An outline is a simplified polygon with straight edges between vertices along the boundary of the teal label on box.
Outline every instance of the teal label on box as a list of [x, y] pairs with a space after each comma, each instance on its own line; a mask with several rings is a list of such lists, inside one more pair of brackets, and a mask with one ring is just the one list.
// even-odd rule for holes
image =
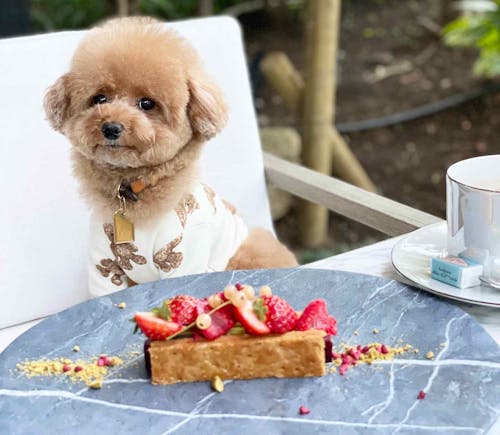
[[432, 272], [431, 276], [435, 279], [446, 283], [454, 286], [458, 286], [459, 281], [461, 272], [460, 266], [452, 263], [440, 261], [440, 259], [433, 258], [432, 261], [431, 268]]

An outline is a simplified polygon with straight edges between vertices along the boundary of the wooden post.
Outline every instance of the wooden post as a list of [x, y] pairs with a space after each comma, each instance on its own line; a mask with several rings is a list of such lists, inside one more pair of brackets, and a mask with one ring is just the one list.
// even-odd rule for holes
[[298, 114], [301, 110], [304, 85], [304, 81], [301, 75], [294, 67], [287, 55], [282, 52], [271, 52], [264, 57], [260, 64], [260, 68], [266, 79], [270, 84], [283, 99], [286, 105], [293, 113]]
[[[294, 67], [287, 55], [281, 52], [271, 52], [264, 57], [261, 62], [260, 67], [266, 79], [282, 98], [289, 109], [299, 117], [302, 113], [302, 102], [304, 90], [304, 82], [302, 76]], [[328, 134], [330, 145], [332, 149], [332, 154], [331, 158], [332, 166], [332, 175], [359, 187], [372, 192], [376, 191], [375, 186], [349, 147], [332, 124]]]
[[129, 15], [129, 5], [128, 0], [119, 0], [117, 1], [118, 5], [118, 16], [121, 17], [125, 17]]
[[[340, 0], [308, 1], [306, 29], [306, 62], [305, 85], [303, 99], [303, 138], [302, 161], [305, 166], [324, 174], [331, 174], [331, 149], [328, 136], [333, 119], [334, 109], [335, 70], [340, 10]], [[326, 240], [328, 233], [328, 209], [308, 202], [304, 202], [299, 210], [299, 222], [301, 243], [306, 246], [317, 246]]]

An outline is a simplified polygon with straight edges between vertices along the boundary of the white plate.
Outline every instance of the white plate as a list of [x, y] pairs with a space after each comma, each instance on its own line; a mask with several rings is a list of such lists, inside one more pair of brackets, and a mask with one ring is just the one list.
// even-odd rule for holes
[[500, 290], [482, 285], [463, 289], [454, 287], [431, 278], [430, 263], [432, 257], [442, 256], [446, 255], [447, 231], [447, 225], [445, 221], [415, 231], [398, 241], [392, 250], [392, 262], [397, 272], [414, 283], [417, 287], [443, 297], [452, 299], [467, 303], [493, 307], [500, 307]]

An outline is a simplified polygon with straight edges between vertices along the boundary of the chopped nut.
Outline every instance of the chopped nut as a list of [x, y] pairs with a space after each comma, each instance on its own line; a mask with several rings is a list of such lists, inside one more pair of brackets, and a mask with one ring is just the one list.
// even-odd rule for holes
[[213, 390], [220, 393], [223, 392], [224, 388], [224, 384], [222, 380], [219, 376], [215, 376], [211, 383], [211, 386]]
[[117, 304], [117, 306], [119, 309], [123, 309], [126, 308], [126, 303], [124, 302], [120, 302], [122, 303]]
[[419, 353], [419, 349], [414, 349], [414, 353], [417, 354]]
[[354, 331], [354, 335], [357, 336], [359, 335], [359, 333], [356, 329], [356, 331]]
[[89, 384], [88, 386], [93, 389], [98, 389], [102, 388], [102, 380], [95, 380], [95, 381]]
[[374, 330], [373, 328], [373, 334], [378, 334], [379, 332], [379, 330], [375, 328]]
[[80, 350], [79, 346], [75, 345], [72, 350], [75, 352], [79, 352]]
[[432, 351], [430, 351], [426, 353], [426, 358], [429, 359], [433, 359], [435, 355], [434, 354]]

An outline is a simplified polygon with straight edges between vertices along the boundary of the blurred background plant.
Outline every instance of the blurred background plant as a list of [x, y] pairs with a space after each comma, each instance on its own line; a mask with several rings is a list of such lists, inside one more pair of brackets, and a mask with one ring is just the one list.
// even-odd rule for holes
[[444, 41], [451, 46], [476, 47], [479, 51], [479, 57], [474, 65], [474, 74], [491, 78], [500, 74], [500, 0], [474, 0], [457, 2], [457, 6], [463, 11], [463, 15], [448, 24], [444, 29]]
[[[117, 0], [31, 0], [31, 19], [34, 30], [43, 31], [50, 31], [64, 29], [78, 29], [88, 27], [108, 17], [117, 14]], [[190, 17], [198, 14], [200, 1], [196, 0], [133, 0], [128, 2], [130, 14], [137, 14], [148, 15], [169, 20]], [[214, 0], [211, 4], [214, 15], [227, 8], [244, 2], [242, 0]]]

